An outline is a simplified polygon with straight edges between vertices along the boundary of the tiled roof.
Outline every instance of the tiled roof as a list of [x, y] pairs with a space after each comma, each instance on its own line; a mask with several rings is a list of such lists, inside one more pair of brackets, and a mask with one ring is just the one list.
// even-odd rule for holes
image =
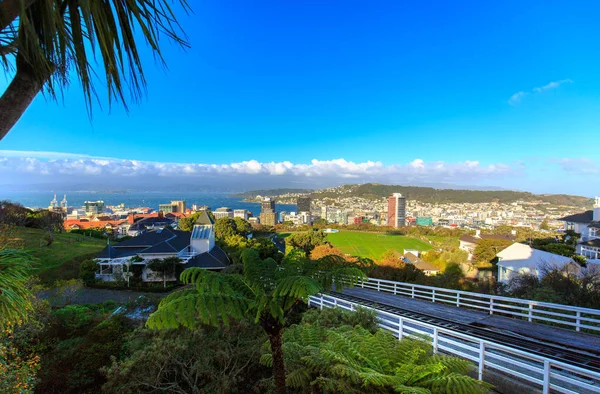
[[211, 218], [207, 213], [206, 211], [200, 211], [200, 214], [198, 218], [195, 223], [195, 224], [202, 225], [214, 225], [214, 222]]
[[600, 221], [592, 221], [588, 226], [588, 228], [593, 228], [600, 229]]
[[425, 271], [439, 271], [441, 270], [437, 267], [425, 261], [419, 259], [413, 263], [414, 266], [419, 269]]
[[593, 212], [594, 211], [590, 210], [582, 213], [579, 213], [572, 215], [567, 216], [557, 220], [559, 220], [568, 222], [581, 223], [591, 223], [593, 220]]
[[474, 237], [475, 236], [468, 235], [464, 235], [460, 237], [460, 241], [471, 243], [476, 243], [480, 240], [479, 239]]
[[189, 260], [187, 264], [185, 264], [185, 268], [194, 267], [213, 269], [221, 269], [227, 267], [230, 263], [228, 258], [224, 251], [222, 251], [219, 247], [215, 245], [211, 251], [200, 254]]
[[63, 224], [66, 229], [70, 229], [76, 226], [82, 229], [99, 228], [103, 228], [110, 224], [110, 226], [115, 227], [126, 222], [125, 220], [117, 220], [95, 221], [90, 221], [87, 219], [68, 219], [63, 222]]
[[105, 247], [95, 258], [102, 259], [111, 259], [115, 258], [135, 256], [136, 255], [145, 248], [116, 248], [111, 245]]
[[152, 246], [171, 238], [175, 236], [173, 230], [166, 228], [161, 231], [149, 231], [147, 232], [127, 240], [120, 242], [116, 247], [132, 247], [130, 246], [142, 247], [140, 246], [147, 247]]
[[468, 235], [464, 235], [460, 237], [460, 241], [472, 243], [476, 244], [481, 240], [495, 240], [514, 241], [516, 238], [516, 236], [512, 235], [486, 234], [481, 234], [479, 238], [474, 236]]
[[600, 248], [600, 239], [596, 238], [596, 239], [589, 240], [584, 242], [581, 242], [580, 245], [596, 247]]

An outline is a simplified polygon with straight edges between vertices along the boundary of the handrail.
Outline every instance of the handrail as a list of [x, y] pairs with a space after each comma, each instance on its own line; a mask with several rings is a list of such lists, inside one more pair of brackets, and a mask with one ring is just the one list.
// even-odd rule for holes
[[546, 324], [556, 324], [572, 328], [579, 332], [584, 329], [600, 334], [600, 310], [543, 302], [470, 292], [422, 285], [374, 278], [369, 277], [367, 281], [359, 282], [360, 287], [409, 297], [428, 300], [432, 302], [450, 304], [460, 307], [469, 308], [486, 311], [490, 314], [507, 315], [511, 317], [523, 318], [530, 322], [538, 322]]
[[428, 323], [387, 312], [328, 295], [320, 294], [309, 297], [309, 306], [340, 308], [353, 311], [358, 307], [376, 311], [380, 327], [392, 332], [399, 339], [405, 337], [422, 338], [429, 338], [433, 348], [434, 353], [442, 352], [471, 360], [477, 364], [478, 374], [478, 379], [482, 380], [486, 368], [493, 369], [507, 375], [524, 380], [541, 388], [544, 394], [550, 393], [550, 389], [564, 393], [596, 393], [600, 391], [600, 373], [584, 369], [573, 365], [479, 338]]

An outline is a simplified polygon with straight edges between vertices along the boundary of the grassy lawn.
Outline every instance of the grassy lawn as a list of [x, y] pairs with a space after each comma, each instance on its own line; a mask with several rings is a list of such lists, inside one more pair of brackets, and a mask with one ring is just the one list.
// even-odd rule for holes
[[380, 259], [383, 253], [390, 250], [395, 250], [403, 254], [403, 249], [415, 249], [423, 251], [431, 249], [431, 245], [418, 239], [405, 236], [360, 232], [343, 232], [327, 234], [327, 238], [330, 243], [345, 253], [361, 257], [365, 257], [373, 259]]
[[20, 227], [17, 232], [17, 237], [23, 240], [25, 249], [38, 259], [39, 267], [36, 274], [39, 275], [43, 283], [50, 284], [59, 279], [66, 279], [77, 277], [79, 270], [79, 263], [85, 259], [93, 257], [106, 246], [106, 241], [99, 239], [87, 237], [78, 234], [62, 233], [56, 233], [54, 241], [50, 246], [40, 247], [40, 239], [44, 245], [43, 237], [46, 231], [39, 229]]

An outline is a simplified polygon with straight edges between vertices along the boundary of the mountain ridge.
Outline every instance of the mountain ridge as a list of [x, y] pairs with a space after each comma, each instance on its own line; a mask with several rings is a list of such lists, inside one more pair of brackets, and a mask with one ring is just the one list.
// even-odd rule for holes
[[294, 193], [307, 193], [314, 199], [353, 197], [359, 197], [369, 199], [379, 199], [384, 198], [394, 193], [402, 193], [406, 198], [426, 203], [486, 203], [490, 202], [509, 203], [520, 201], [545, 203], [553, 205], [580, 207], [590, 207], [593, 200], [587, 197], [564, 194], [536, 194], [528, 192], [505, 190], [478, 190], [456, 189], [437, 189], [432, 187], [393, 185], [374, 183], [351, 184], [330, 188], [310, 191], [310, 189], [281, 189], [253, 190], [232, 195], [233, 197], [251, 198], [257, 195], [275, 197], [285, 194]]

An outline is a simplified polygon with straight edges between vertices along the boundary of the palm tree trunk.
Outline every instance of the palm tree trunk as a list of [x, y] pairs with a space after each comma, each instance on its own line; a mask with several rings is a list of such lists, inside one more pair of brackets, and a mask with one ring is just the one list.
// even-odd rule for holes
[[42, 87], [42, 84], [31, 74], [25, 70], [18, 70], [10, 84], [0, 98], [0, 139], [1, 141], [17, 122], [29, 106]]
[[283, 327], [279, 325], [277, 326], [267, 332], [271, 348], [273, 361], [272, 363], [272, 367], [275, 385], [275, 390], [277, 394], [285, 394], [286, 392], [285, 364], [282, 346], [282, 337]]

